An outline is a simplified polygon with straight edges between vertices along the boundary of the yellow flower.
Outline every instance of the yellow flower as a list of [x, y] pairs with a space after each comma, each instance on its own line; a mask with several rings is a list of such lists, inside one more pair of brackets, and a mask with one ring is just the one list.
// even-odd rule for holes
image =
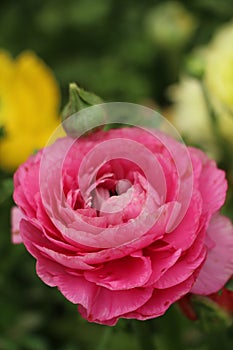
[[59, 107], [60, 95], [57, 83], [51, 71], [42, 60], [37, 57], [33, 52], [27, 51], [20, 54], [15, 60], [5, 51], [0, 51], [0, 125], [4, 130], [4, 137], [0, 139], [0, 167], [6, 170], [12, 171], [37, 149], [43, 147], [54, 130], [59, 124]]
[[231, 114], [233, 117], [233, 22], [231, 22], [225, 25], [216, 33], [206, 51], [206, 64], [204, 81], [208, 90], [215, 108], [219, 114]]
[[[233, 22], [226, 25], [219, 30], [207, 46], [202, 48], [193, 55], [197, 57], [204, 63], [203, 70], [204, 70], [203, 81], [209, 100], [218, 118], [218, 124], [221, 135], [231, 146], [233, 143], [233, 44]], [[181, 78], [180, 83], [170, 89], [170, 94], [171, 98], [174, 103], [172, 110], [172, 122], [181, 134], [184, 135], [189, 142], [202, 146], [214, 156], [218, 158], [218, 151], [217, 147], [218, 141], [214, 135], [205, 99], [204, 98], [201, 83], [196, 79], [187, 76]]]
[[227, 138], [233, 144], [233, 22], [230, 22], [218, 31], [206, 51], [206, 63], [204, 81], [210, 97], [211, 102], [219, 118], [220, 129], [225, 138]]
[[197, 79], [189, 78], [191, 77], [183, 76], [179, 84], [173, 85], [169, 90], [169, 95], [174, 104], [172, 107], [170, 114], [171, 114], [171, 122], [177, 129], [186, 139], [189, 143], [198, 145], [202, 145], [206, 146], [206, 151], [213, 148], [214, 139], [212, 132], [210, 121], [206, 104], [200, 83]]
[[[184, 76], [179, 83], [170, 87], [168, 92], [171, 99], [174, 103], [170, 110], [171, 122], [177, 129], [181, 135], [185, 137], [186, 141], [191, 144], [203, 147], [210, 156], [219, 159], [218, 141], [214, 135], [210, 117], [208, 113], [209, 113], [203, 93], [201, 83], [196, 79]], [[218, 120], [219, 129], [223, 138], [225, 138], [229, 143], [233, 144], [233, 139], [232, 135], [233, 131], [233, 121], [228, 115], [220, 114]]]

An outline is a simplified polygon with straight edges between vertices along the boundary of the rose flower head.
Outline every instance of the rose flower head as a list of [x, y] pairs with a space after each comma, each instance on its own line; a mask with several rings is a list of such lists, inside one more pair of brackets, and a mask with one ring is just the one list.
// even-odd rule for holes
[[219, 211], [225, 200], [227, 185], [224, 172], [200, 150], [186, 147], [180, 142], [161, 131], [137, 126], [106, 130], [101, 130], [75, 139], [68, 136], [59, 139], [30, 158], [19, 167], [14, 177], [14, 199], [17, 205], [13, 212], [13, 239], [16, 243], [21, 240], [29, 252], [35, 257], [37, 274], [48, 286], [56, 286], [67, 299], [77, 305], [81, 315], [89, 321], [114, 326], [120, 318], [144, 320], [162, 316], [171, 305], [189, 292], [206, 295], [220, 290], [232, 274], [233, 268], [233, 228], [229, 219], [221, 215]]

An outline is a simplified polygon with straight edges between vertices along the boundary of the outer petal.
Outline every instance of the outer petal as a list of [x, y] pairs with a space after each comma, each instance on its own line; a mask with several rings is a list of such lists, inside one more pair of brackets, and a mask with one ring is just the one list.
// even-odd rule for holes
[[76, 304], [81, 304], [84, 308], [82, 314], [88, 321], [106, 324], [106, 321], [118, 317], [120, 317], [124, 314], [136, 310], [147, 302], [151, 297], [153, 290], [152, 288], [134, 288], [133, 290], [115, 291], [111, 291], [103, 287], [99, 287], [80, 276], [73, 276], [69, 274], [65, 274], [57, 277], [56, 285], [65, 297], [72, 302]]
[[149, 301], [137, 310], [136, 311], [123, 316], [125, 318], [135, 318], [140, 320], [144, 320], [160, 316], [165, 313], [165, 312], [171, 305], [173, 303], [178, 300], [184, 295], [188, 293], [195, 279], [194, 274], [185, 281], [177, 285], [170, 288], [164, 289], [163, 290], [155, 289], [152, 296]]
[[46, 257], [52, 261], [54, 261], [63, 266], [64, 270], [67, 270], [64, 268], [76, 269], [78, 270], [92, 269], [93, 267], [89, 265], [79, 258], [78, 252], [75, 253], [71, 251], [66, 250], [63, 246], [55, 245], [54, 242], [49, 241], [44, 234], [43, 228], [39, 229], [37, 226], [30, 222], [23, 219], [20, 225], [20, 230], [23, 242], [30, 253], [37, 259], [42, 256]]
[[207, 295], [216, 292], [221, 289], [233, 273], [233, 227], [231, 221], [227, 218], [218, 214], [216, 214], [211, 220], [208, 228], [207, 233], [210, 237], [215, 243], [215, 247], [211, 249], [208, 253], [206, 261], [203, 266], [199, 275], [191, 291], [192, 293], [199, 294]]
[[22, 243], [22, 239], [20, 233], [20, 228], [19, 230], [20, 222], [21, 220], [24, 216], [20, 209], [16, 206], [12, 208], [11, 213], [11, 218], [12, 236], [12, 241], [15, 245], [16, 244]]
[[[116, 325], [116, 324], [118, 321], [120, 317], [118, 316], [119, 317], [115, 317], [111, 319], [105, 320], [95, 320], [96, 323], [99, 323], [103, 325], [112, 326]], [[92, 321], [91, 317], [89, 315], [89, 319], [88, 316], [88, 314], [86, 309], [81, 305], [78, 305], [78, 310], [82, 317], [86, 319], [88, 319], [90, 320], [88, 321]]]
[[22, 208], [26, 215], [30, 217], [35, 217], [36, 210], [37, 206], [37, 203], [35, 199], [36, 194], [40, 192], [39, 185], [39, 165], [41, 154], [39, 151], [35, 156], [31, 156], [25, 163], [20, 166], [14, 176], [14, 187], [15, 187], [13, 196], [16, 204], [21, 208]]
[[192, 261], [188, 261], [188, 260], [184, 258], [179, 261], [175, 264], [169, 269], [164, 274], [153, 286], [156, 288], [160, 289], [164, 289], [172, 287], [177, 285], [188, 279], [193, 273], [203, 262], [205, 258], [206, 254], [206, 250], [204, 248], [196, 259]]
[[91, 322], [95, 322], [110, 325], [114, 325], [122, 314], [135, 310], [149, 300], [152, 294], [153, 290], [152, 288], [142, 289], [144, 288], [134, 288], [133, 290], [123, 291], [111, 291], [105, 288], [96, 286], [95, 284], [88, 281], [81, 275], [74, 274], [70, 271], [64, 270], [64, 268], [60, 265], [43, 257], [40, 257], [37, 262], [37, 272], [39, 276], [44, 282], [50, 286], [57, 286], [63, 295], [71, 302], [79, 305], [79, 311], [84, 318]]
[[203, 166], [199, 179], [199, 189], [201, 193], [203, 200], [203, 212], [206, 213], [206, 212], [212, 215], [218, 211], [224, 203], [226, 195], [227, 186], [227, 182], [225, 176], [225, 172], [217, 168], [216, 163], [208, 158], [204, 153], [197, 149], [190, 148], [191, 152], [195, 154], [202, 160]]
[[164, 236], [163, 240], [171, 244], [174, 248], [178, 249], [180, 248], [184, 250], [188, 248], [192, 245], [194, 240], [195, 240], [198, 233], [198, 228], [200, 224], [200, 220], [202, 211], [202, 199], [198, 191], [194, 190], [193, 196], [188, 209], [183, 219], [179, 225], [175, 229]]
[[155, 282], [159, 280], [168, 269], [176, 263], [180, 256], [182, 252], [181, 249], [174, 251], [174, 249], [168, 248], [166, 249], [157, 249], [159, 250], [148, 249], [147, 253], [149, 254], [151, 261], [152, 269], [152, 273], [150, 277], [145, 286], [149, 286], [154, 285]]
[[55, 279], [57, 275], [62, 274], [64, 270], [64, 267], [53, 261], [44, 257], [40, 256], [37, 260], [36, 267], [36, 272], [43, 282], [52, 287], [55, 287], [56, 285]]
[[137, 287], [143, 286], [148, 280], [152, 272], [151, 267], [151, 262], [149, 257], [143, 257], [141, 252], [136, 252], [128, 256], [124, 257], [124, 258], [105, 263], [101, 268], [93, 271], [87, 271], [83, 273], [86, 279], [98, 285], [103, 286], [111, 290], [125, 290]]

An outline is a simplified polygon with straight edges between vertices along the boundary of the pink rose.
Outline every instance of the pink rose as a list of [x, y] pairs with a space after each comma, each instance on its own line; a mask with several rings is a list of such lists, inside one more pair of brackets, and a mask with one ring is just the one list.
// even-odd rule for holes
[[[199, 150], [192, 148], [187, 149], [180, 143], [161, 133], [134, 127], [99, 132], [77, 140], [67, 137], [60, 139], [31, 158], [18, 169], [14, 178], [15, 189], [14, 199], [19, 209], [14, 209], [14, 216], [20, 223], [19, 231], [14, 225], [14, 232], [19, 232], [22, 240], [27, 249], [37, 260], [36, 270], [39, 276], [48, 286], [56, 286], [68, 300], [78, 305], [78, 309], [82, 316], [90, 321], [114, 326], [120, 317], [144, 320], [160, 316], [168, 309], [170, 305], [188, 293], [207, 294], [213, 293], [222, 288], [233, 272], [233, 229], [230, 221], [217, 212], [224, 203], [227, 186], [224, 172], [218, 169], [215, 163]], [[19, 237], [13, 241], [19, 242]]]

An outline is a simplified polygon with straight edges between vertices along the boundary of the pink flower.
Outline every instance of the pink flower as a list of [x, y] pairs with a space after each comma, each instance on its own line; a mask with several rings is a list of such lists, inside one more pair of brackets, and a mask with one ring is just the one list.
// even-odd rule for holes
[[[93, 135], [75, 140], [68, 137], [60, 139], [31, 158], [20, 167], [14, 177], [15, 190], [14, 199], [20, 211], [14, 214], [17, 220], [21, 217], [19, 230], [23, 242], [27, 249], [37, 260], [37, 273], [46, 284], [57, 287], [68, 300], [78, 305], [79, 312], [86, 320], [114, 326], [120, 317], [144, 320], [160, 316], [168, 309], [170, 305], [188, 293], [207, 294], [214, 293], [221, 288], [233, 273], [233, 229], [230, 221], [217, 212], [224, 203], [227, 186], [224, 172], [218, 169], [215, 163], [199, 150], [192, 148], [187, 149], [180, 143], [161, 133], [134, 127], [97, 132]], [[14, 233], [18, 231], [14, 226]]]

